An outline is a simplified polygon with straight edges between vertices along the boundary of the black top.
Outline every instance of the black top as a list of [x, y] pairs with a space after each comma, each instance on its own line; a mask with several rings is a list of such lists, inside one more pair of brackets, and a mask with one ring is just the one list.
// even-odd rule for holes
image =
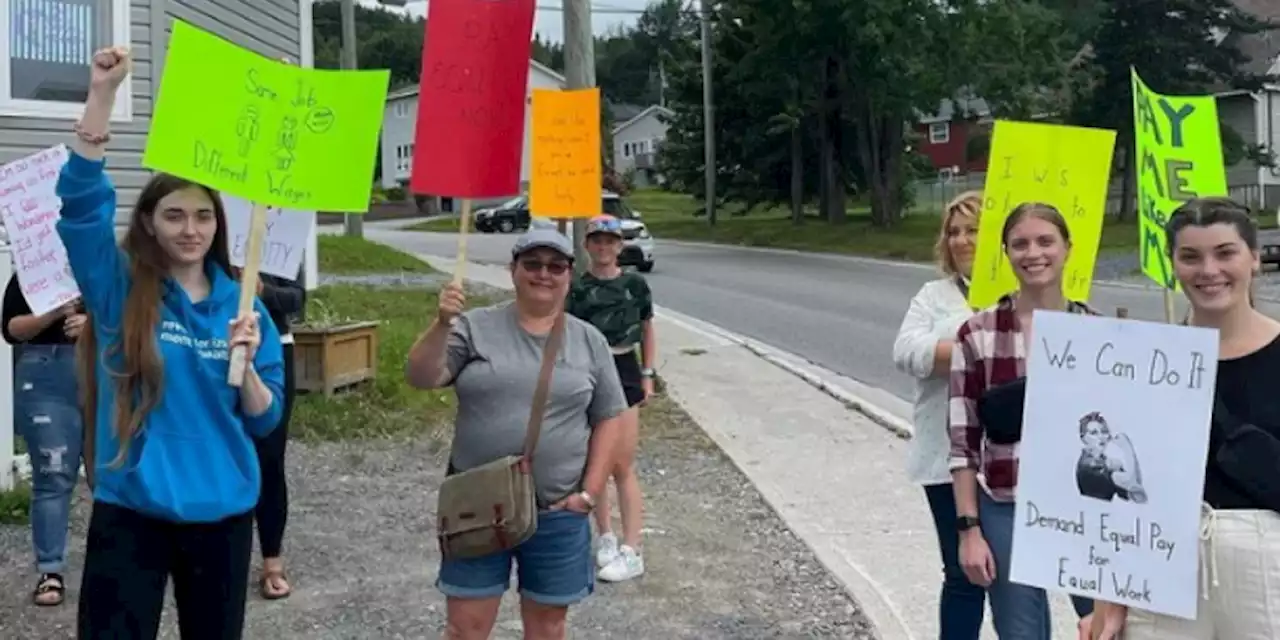
[[12, 345], [20, 344], [69, 345], [76, 342], [65, 334], [62, 320], [54, 321], [38, 334], [26, 341], [18, 340], [10, 333], [9, 322], [18, 316], [29, 315], [33, 313], [21, 290], [16, 273], [10, 279], [6, 287], [3, 300], [3, 308], [0, 314], [0, 332], [6, 342]]
[[[1280, 439], [1280, 399], [1276, 395], [1275, 386], [1280, 377], [1280, 336], [1262, 348], [1240, 358], [1219, 361], [1216, 386], [1216, 391], [1228, 412], [1237, 420], [1254, 425], [1274, 438]], [[1269, 508], [1245, 494], [1240, 485], [1229, 477], [1216, 458], [1222, 444], [1221, 425], [1215, 425], [1211, 438], [1205, 478], [1204, 500], [1215, 509], [1264, 509]], [[1272, 462], [1267, 469], [1250, 470], [1250, 475], [1272, 476], [1274, 483], [1280, 483], [1280, 466]]]
[[287, 334], [290, 329], [290, 318], [300, 316], [305, 305], [306, 295], [304, 287], [298, 281], [291, 281], [271, 275], [260, 273], [259, 276], [263, 284], [262, 294], [259, 296], [281, 335]]

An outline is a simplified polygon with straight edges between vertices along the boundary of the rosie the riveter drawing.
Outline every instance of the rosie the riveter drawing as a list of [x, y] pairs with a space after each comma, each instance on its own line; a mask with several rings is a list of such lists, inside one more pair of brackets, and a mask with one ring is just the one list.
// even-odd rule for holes
[[1111, 501], [1118, 498], [1140, 504], [1147, 502], [1147, 496], [1142, 484], [1141, 472], [1133, 445], [1127, 435], [1114, 433], [1100, 412], [1095, 411], [1084, 415], [1079, 422], [1079, 433], [1082, 445], [1082, 451], [1076, 467], [1076, 483], [1080, 495], [1104, 501]]

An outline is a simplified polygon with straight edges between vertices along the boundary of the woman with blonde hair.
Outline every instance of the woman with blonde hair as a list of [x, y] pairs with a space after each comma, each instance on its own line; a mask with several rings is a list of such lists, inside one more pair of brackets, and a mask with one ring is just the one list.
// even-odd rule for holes
[[950, 443], [947, 428], [948, 385], [954, 339], [960, 325], [974, 313], [967, 302], [968, 286], [975, 252], [982, 193], [970, 190], [959, 195], [946, 206], [935, 250], [942, 277], [925, 284], [911, 301], [894, 343], [893, 358], [898, 368], [916, 378], [913, 418], [914, 434], [908, 455], [908, 475], [912, 481], [923, 486], [937, 532], [943, 567], [943, 577], [939, 607], [939, 637], [945, 640], [971, 640], [979, 637], [984, 615], [985, 590], [967, 579], [959, 563], [959, 532], [956, 527], [957, 514], [948, 465]]

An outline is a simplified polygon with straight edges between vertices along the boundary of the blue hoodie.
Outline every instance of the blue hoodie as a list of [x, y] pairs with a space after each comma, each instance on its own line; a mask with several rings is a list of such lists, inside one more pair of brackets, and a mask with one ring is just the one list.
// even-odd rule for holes
[[160, 402], [146, 415], [123, 463], [113, 466], [120, 446], [115, 432], [115, 385], [105, 363], [118, 370], [121, 357], [107, 355], [111, 344], [118, 338], [130, 280], [128, 259], [118, 247], [113, 226], [118, 197], [101, 161], [91, 161], [72, 153], [57, 182], [56, 193], [62, 200], [61, 220], [56, 224], [86, 308], [92, 319], [98, 348], [94, 499], [172, 522], [213, 522], [250, 511], [257, 502], [260, 489], [260, 470], [252, 438], [264, 436], [276, 427], [282, 415], [283, 361], [280, 337], [261, 302], [254, 300], [261, 317], [261, 342], [254, 361], [255, 369], [273, 395], [272, 405], [262, 416], [246, 416], [241, 409], [238, 390], [227, 384], [229, 324], [238, 314], [240, 285], [219, 267], [207, 261], [211, 290], [207, 298], [195, 304], [175, 281], [164, 280], [159, 324], [155, 330], [164, 372]]

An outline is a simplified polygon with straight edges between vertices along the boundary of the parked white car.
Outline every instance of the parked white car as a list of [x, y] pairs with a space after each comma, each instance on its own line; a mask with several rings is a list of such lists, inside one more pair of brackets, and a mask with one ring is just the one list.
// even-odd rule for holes
[[[632, 266], [644, 273], [650, 273], [655, 267], [655, 242], [647, 227], [641, 220], [641, 213], [630, 208], [618, 194], [606, 190], [602, 195], [602, 210], [604, 214], [618, 218], [621, 222], [624, 246], [619, 258], [619, 264], [623, 266]], [[536, 228], [543, 227], [555, 228], [556, 224], [554, 220], [536, 217], [531, 219], [531, 226]], [[573, 239], [575, 243], [581, 240]]]

